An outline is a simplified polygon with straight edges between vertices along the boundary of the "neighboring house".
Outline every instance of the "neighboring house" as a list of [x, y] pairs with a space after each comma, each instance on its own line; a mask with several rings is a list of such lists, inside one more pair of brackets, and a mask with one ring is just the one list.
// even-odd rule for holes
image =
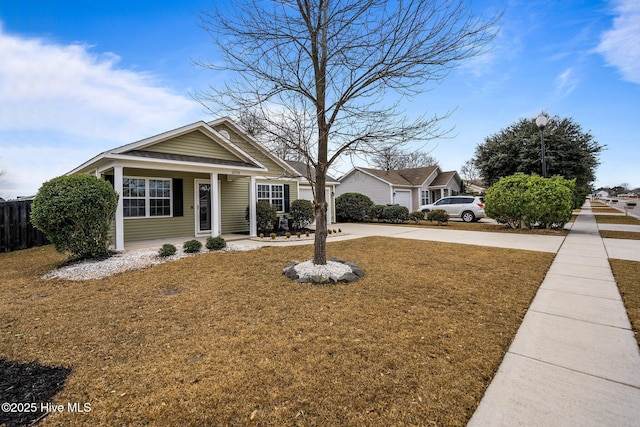
[[[230, 119], [223, 118], [208, 123], [200, 121], [148, 138], [104, 152], [74, 169], [69, 174], [91, 174], [111, 182], [120, 197], [113, 229], [116, 250], [123, 250], [126, 242], [142, 240], [192, 236], [215, 236], [232, 233], [247, 233], [256, 236], [255, 206], [257, 201], [265, 200], [275, 205], [280, 216], [287, 214], [291, 202], [299, 197], [300, 189], [308, 185], [305, 177], [289, 164], [275, 156]], [[245, 220], [248, 208], [250, 221]]]
[[464, 186], [464, 191], [469, 194], [477, 195], [481, 195], [486, 193], [486, 188], [482, 180], [474, 179], [476, 180], [463, 180]]
[[601, 191], [596, 192], [596, 197], [599, 198], [605, 198], [609, 197], [609, 192], [604, 190], [599, 190]]
[[411, 211], [415, 211], [422, 205], [432, 203], [443, 197], [460, 194], [462, 186], [462, 180], [456, 171], [442, 172], [438, 166], [425, 167], [400, 170], [381, 170], [357, 167], [342, 177], [336, 191], [337, 195], [351, 192], [355, 192], [367, 195], [374, 203], [382, 205], [389, 204], [398, 204], [406, 207]]
[[[314, 203], [314, 188], [316, 177], [316, 173], [315, 168], [309, 167], [306, 163], [297, 161], [287, 160], [286, 162], [293, 168], [295, 169], [300, 176], [298, 196], [299, 199], [308, 200]], [[340, 182], [336, 179], [328, 175], [326, 176], [325, 195], [328, 204], [327, 215], [327, 223], [330, 224], [334, 222], [335, 206], [335, 197], [336, 187]]]

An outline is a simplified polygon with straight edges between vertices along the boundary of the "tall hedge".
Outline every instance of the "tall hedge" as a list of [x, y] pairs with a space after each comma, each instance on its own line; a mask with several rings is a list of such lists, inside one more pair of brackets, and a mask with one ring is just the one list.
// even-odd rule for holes
[[336, 198], [335, 202], [337, 222], [365, 222], [368, 218], [370, 209], [374, 204], [368, 196], [358, 193], [344, 193]]
[[519, 173], [501, 179], [488, 190], [485, 197], [485, 211], [488, 216], [515, 229], [522, 228], [531, 228], [535, 226], [547, 228], [560, 228], [571, 219], [573, 203], [575, 180], [567, 180], [561, 177], [543, 178], [537, 175], [527, 175]]
[[109, 252], [109, 235], [110, 225], [114, 218], [118, 202], [118, 196], [112, 187], [110, 183], [90, 175], [73, 175], [55, 178], [43, 184], [35, 198], [32, 206], [31, 221], [38, 229], [42, 230], [58, 251], [63, 252], [69, 252], [74, 256], [80, 258], [92, 258], [104, 256]]

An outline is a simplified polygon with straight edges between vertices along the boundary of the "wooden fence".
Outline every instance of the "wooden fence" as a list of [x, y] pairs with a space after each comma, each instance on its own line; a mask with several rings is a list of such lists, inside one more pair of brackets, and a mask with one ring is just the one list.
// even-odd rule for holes
[[48, 243], [43, 233], [32, 225], [30, 220], [31, 206], [32, 201], [12, 201], [0, 202], [0, 252], [6, 252], [43, 245]]

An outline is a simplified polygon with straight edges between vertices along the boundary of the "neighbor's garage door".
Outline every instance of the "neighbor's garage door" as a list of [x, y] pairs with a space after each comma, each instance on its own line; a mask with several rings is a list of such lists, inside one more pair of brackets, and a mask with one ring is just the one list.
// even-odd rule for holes
[[[313, 193], [311, 189], [307, 188], [299, 188], [299, 198], [302, 199], [311, 201], [312, 203], [314, 202]], [[330, 205], [327, 212], [327, 223], [330, 224], [332, 223], [332, 210]], [[326, 189], [326, 201], [330, 204], [330, 190]]]
[[396, 190], [394, 197], [394, 203], [406, 207], [411, 211], [411, 192], [409, 191]]

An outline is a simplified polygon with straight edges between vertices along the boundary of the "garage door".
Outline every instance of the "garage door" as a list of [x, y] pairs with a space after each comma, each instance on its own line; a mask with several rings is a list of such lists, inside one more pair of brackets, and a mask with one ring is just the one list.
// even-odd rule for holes
[[[304, 188], [300, 187], [299, 190], [299, 198], [304, 200], [308, 200], [314, 202], [313, 194], [312, 190], [308, 188]], [[329, 205], [327, 212], [327, 224], [332, 224], [332, 210]], [[330, 190], [326, 189], [326, 199], [329, 204], [330, 201]], [[314, 223], [315, 225], [315, 220]]]
[[396, 190], [395, 194], [394, 195], [394, 203], [406, 207], [411, 211], [411, 192], [409, 191], [404, 191]]

